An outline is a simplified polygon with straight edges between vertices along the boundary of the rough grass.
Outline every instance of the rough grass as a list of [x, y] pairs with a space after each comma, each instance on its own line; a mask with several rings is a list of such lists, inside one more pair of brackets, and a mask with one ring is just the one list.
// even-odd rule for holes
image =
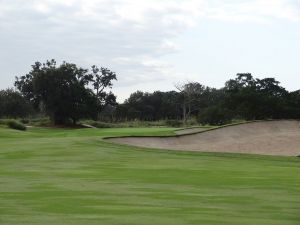
[[300, 159], [288, 157], [272, 157], [231, 154], [217, 154], [157, 151], [146, 150], [103, 142], [100, 137], [108, 136], [141, 135], [171, 135], [174, 129], [169, 128], [81, 129], [74, 130], [52, 129], [30, 129], [26, 132], [0, 128], [0, 224], [7, 225], [70, 225], [97, 225], [101, 224], [120, 225], [202, 225], [298, 225], [300, 220]]

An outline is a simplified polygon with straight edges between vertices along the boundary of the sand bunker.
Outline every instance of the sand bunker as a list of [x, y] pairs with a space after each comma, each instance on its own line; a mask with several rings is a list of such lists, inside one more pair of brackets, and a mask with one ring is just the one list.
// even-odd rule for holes
[[255, 154], [272, 155], [295, 156], [300, 156], [300, 121], [267, 121], [265, 122], [256, 122], [226, 127], [214, 130], [211, 130], [200, 133], [173, 137], [137, 137], [115, 138], [109, 140], [113, 142], [137, 146], [151, 148], [190, 151], [215, 152], [246, 153]]

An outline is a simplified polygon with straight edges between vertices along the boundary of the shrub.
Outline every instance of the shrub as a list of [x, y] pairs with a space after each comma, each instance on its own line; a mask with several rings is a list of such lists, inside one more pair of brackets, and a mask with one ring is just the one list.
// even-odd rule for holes
[[50, 126], [52, 125], [51, 121], [49, 117], [40, 117], [36, 118], [30, 120], [30, 125], [40, 127], [45, 127]]
[[114, 124], [102, 122], [97, 121], [93, 121], [95, 122], [90, 123], [90, 125], [95, 127], [98, 128], [112, 128], [116, 127]]
[[220, 106], [213, 106], [203, 110], [201, 114], [200, 112], [198, 119], [199, 123], [203, 124], [216, 125], [222, 125], [230, 123], [232, 119], [231, 113], [226, 109]]
[[192, 117], [192, 119], [191, 117], [188, 121], [187, 119], [187, 126], [196, 126], [200, 124], [198, 123], [197, 118]]
[[21, 121], [20, 119], [21, 123], [25, 124], [29, 124], [30, 120], [29, 122], [29, 119], [21, 119]]
[[7, 122], [8, 127], [12, 129], [14, 129], [24, 131], [27, 129], [25, 125], [15, 120], [11, 120]]
[[0, 125], [7, 125], [7, 123], [11, 120], [7, 119], [0, 119]]
[[178, 127], [182, 126], [182, 121], [176, 120], [167, 120], [166, 123], [167, 126], [174, 127]]

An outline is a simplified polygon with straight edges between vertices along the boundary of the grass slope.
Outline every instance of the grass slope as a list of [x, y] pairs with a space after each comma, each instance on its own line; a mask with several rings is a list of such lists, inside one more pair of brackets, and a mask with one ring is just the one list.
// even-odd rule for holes
[[100, 137], [109, 136], [139, 135], [168, 135], [173, 134], [174, 129], [168, 128], [85, 129], [75, 130], [47, 129], [30, 129], [26, 132], [11, 130], [0, 127], [0, 225], [100, 225], [183, 225], [187, 224], [220, 225], [298, 225], [300, 220], [300, 159], [287, 157], [270, 157], [250, 155], [193, 153], [183, 152], [153, 151], [103, 142]]

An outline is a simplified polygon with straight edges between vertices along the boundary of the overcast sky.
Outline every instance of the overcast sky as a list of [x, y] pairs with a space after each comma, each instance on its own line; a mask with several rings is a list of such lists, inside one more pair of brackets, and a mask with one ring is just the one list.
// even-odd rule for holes
[[99, 66], [107, 67], [117, 73], [118, 80], [115, 84], [114, 91], [117, 95], [119, 101], [123, 101], [131, 93], [137, 90], [147, 91], [162, 90], [172, 90], [175, 83], [187, 81], [197, 81], [209, 86], [221, 87], [226, 80], [234, 77], [237, 72], [251, 72], [256, 77], [275, 77], [289, 90], [300, 89], [300, 0], [0, 0], [0, 89], [11, 87], [14, 81], [14, 77], [26, 74], [34, 62], [54, 58], [59, 62], [63, 61], [72, 62], [84, 67], [88, 67], [95, 64]]

